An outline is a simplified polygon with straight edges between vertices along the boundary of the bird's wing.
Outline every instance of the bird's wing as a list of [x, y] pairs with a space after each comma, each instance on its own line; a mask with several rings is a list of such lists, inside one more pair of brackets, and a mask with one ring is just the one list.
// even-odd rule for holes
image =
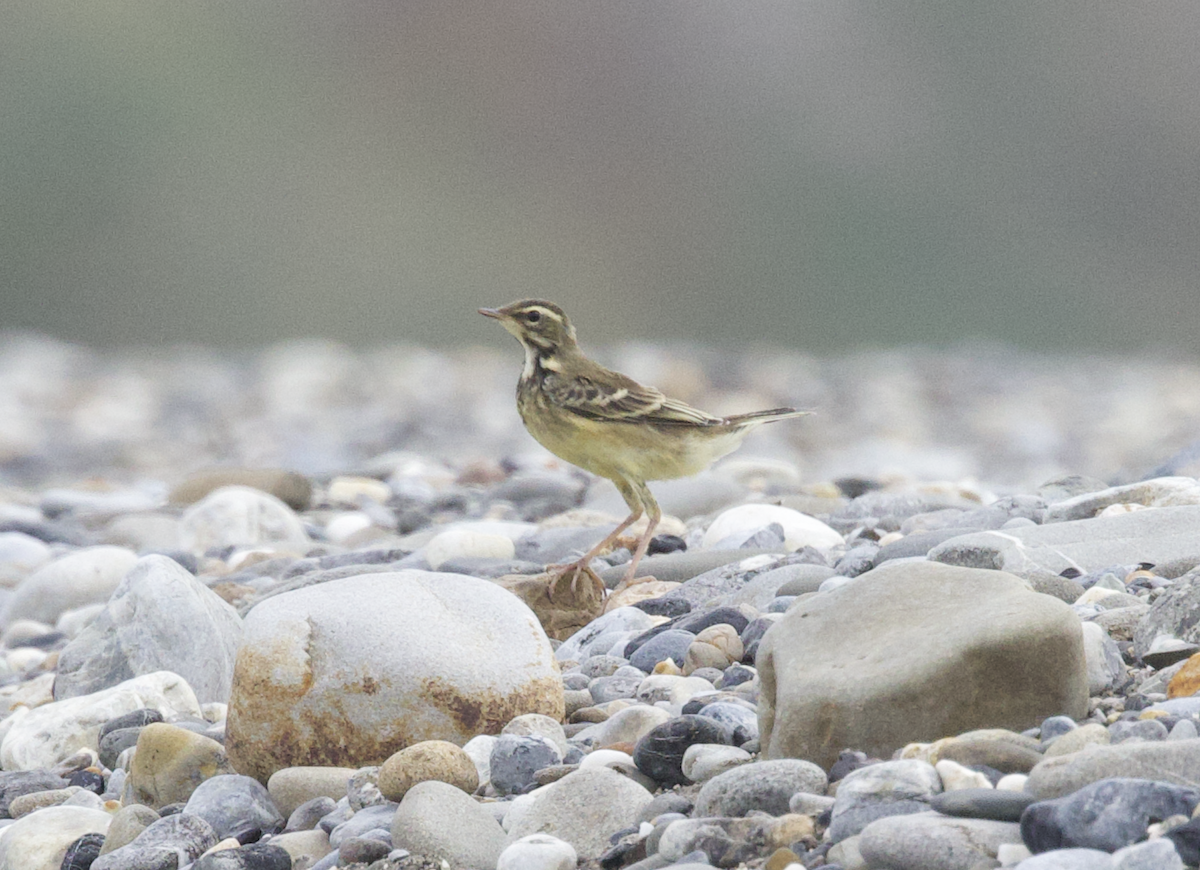
[[694, 408], [680, 401], [669, 399], [656, 389], [642, 385], [624, 375], [605, 371], [603, 379], [580, 375], [568, 378], [547, 377], [543, 386], [557, 404], [574, 413], [594, 420], [631, 423], [642, 422], [660, 425], [716, 425], [723, 420]]

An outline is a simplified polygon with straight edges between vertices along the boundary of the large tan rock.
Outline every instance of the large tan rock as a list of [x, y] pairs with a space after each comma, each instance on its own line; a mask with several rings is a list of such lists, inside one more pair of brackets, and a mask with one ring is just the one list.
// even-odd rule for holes
[[549, 641], [533, 613], [514, 596], [490, 582], [460, 575], [413, 570], [348, 577], [269, 598], [249, 611], [235, 668], [225, 742], [236, 770], [265, 781], [276, 769], [300, 765], [362, 766], [381, 763], [397, 751], [417, 742], [436, 739], [461, 744], [478, 734], [497, 734], [510, 719], [525, 713], [542, 713], [559, 721], [565, 712], [562, 682]]
[[1060, 713], [1078, 719], [1086, 714], [1088, 680], [1080, 620], [1063, 601], [1031, 591], [1025, 581], [1006, 573], [923, 562], [884, 565], [831, 592], [815, 595], [790, 611], [765, 634], [756, 657], [763, 690], [758, 708], [761, 739], [765, 758], [799, 757], [829, 767], [842, 749], [853, 748], [883, 757], [910, 742], [926, 742], [980, 728], [1024, 729]]

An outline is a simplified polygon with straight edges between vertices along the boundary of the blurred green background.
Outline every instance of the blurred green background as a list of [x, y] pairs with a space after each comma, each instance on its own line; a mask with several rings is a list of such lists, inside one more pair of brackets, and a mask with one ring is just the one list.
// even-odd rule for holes
[[394, 340], [444, 344], [511, 341], [473, 310], [524, 296], [551, 297], [572, 314], [587, 345], [641, 337], [729, 345], [753, 340], [817, 351], [911, 343], [946, 345], [983, 337], [1032, 348], [1121, 352], [1193, 350], [1200, 298], [1200, 6], [1193, 3], [548, 2], [179, 2], [7, 0], [0, 31], [0, 328], [32, 329], [95, 345], [145, 346], [189, 342], [239, 347], [314, 334], [365, 346]]

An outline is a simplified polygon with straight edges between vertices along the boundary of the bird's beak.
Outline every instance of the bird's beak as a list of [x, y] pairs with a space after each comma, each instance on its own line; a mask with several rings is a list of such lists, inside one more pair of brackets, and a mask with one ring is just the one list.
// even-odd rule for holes
[[484, 308], [478, 309], [478, 313], [491, 318], [498, 319], [503, 319], [503, 315], [498, 309]]

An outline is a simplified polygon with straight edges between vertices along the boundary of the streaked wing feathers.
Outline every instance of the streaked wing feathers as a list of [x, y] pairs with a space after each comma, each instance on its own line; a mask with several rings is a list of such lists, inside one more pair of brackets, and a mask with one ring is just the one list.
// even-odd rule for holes
[[575, 413], [590, 419], [614, 422], [643, 422], [660, 425], [713, 425], [721, 423], [721, 419], [694, 408], [680, 401], [669, 399], [656, 389], [644, 386], [625, 376], [608, 372], [604, 381], [583, 376], [572, 378], [546, 377], [542, 386], [559, 405]]

